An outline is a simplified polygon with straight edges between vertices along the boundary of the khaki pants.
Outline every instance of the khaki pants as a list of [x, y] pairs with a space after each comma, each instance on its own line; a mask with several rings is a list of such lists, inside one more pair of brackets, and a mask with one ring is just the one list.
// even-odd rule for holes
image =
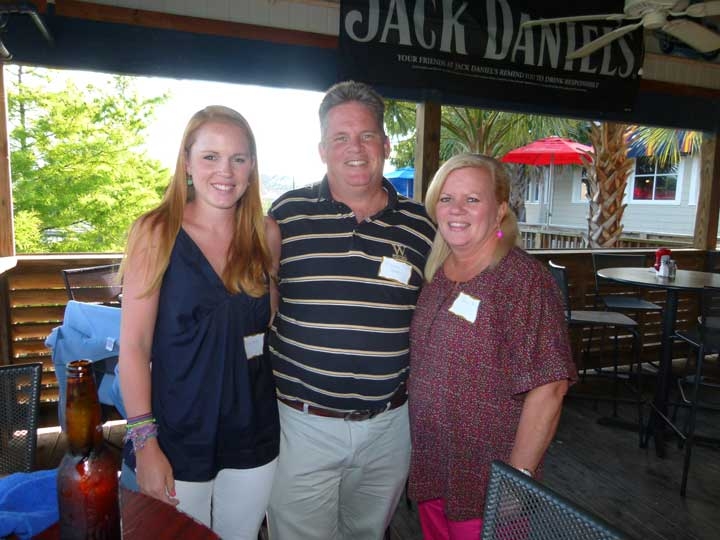
[[268, 513], [269, 532], [272, 540], [380, 540], [393, 516], [398, 501], [403, 491], [409, 467], [410, 451], [410, 437], [407, 404], [364, 421], [351, 421], [309, 415], [278, 402], [281, 427], [280, 456], [271, 495]]
[[212, 481], [202, 482], [175, 481], [176, 494], [179, 501], [178, 509], [190, 515], [213, 530], [224, 540], [257, 540], [259, 530], [266, 511], [274, 474], [277, 463], [276, 459], [265, 465], [250, 469], [222, 469]]

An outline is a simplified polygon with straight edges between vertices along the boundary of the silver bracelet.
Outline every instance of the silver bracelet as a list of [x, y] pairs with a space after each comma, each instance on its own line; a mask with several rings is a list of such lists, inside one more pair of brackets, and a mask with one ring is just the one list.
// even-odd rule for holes
[[534, 478], [534, 472], [529, 469], [525, 468], [518, 468], [519, 471], [527, 476], [531, 478]]

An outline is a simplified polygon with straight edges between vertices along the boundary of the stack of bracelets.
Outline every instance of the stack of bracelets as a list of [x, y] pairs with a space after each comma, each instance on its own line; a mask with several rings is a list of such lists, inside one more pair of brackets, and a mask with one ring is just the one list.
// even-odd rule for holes
[[138, 416], [127, 419], [126, 434], [124, 438], [124, 442], [131, 441], [135, 452], [143, 448], [148, 440], [153, 437], [157, 437], [158, 430], [158, 426], [151, 412], [143, 415]]

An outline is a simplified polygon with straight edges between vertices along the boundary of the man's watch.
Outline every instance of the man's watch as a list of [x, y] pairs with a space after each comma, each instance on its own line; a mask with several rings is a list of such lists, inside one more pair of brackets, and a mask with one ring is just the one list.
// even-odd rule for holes
[[534, 472], [529, 469], [525, 468], [519, 468], [518, 470], [522, 473], [531, 478], [535, 477], [534, 476]]

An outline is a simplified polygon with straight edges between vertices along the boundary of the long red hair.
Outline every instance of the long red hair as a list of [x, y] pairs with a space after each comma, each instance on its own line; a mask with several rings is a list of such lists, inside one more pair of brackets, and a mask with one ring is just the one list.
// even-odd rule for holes
[[194, 186], [188, 186], [186, 169], [187, 157], [198, 129], [208, 122], [226, 122], [240, 127], [246, 133], [254, 165], [249, 177], [248, 187], [236, 206], [235, 215], [235, 231], [228, 250], [227, 261], [222, 278], [227, 289], [234, 293], [242, 291], [256, 298], [267, 292], [267, 281], [271, 268], [271, 255], [265, 239], [263, 210], [261, 204], [256, 144], [253, 133], [246, 119], [239, 113], [227, 107], [214, 105], [206, 107], [193, 115], [186, 126], [179, 151], [174, 174], [159, 206], [138, 218], [130, 229], [122, 271], [131, 259], [137, 255], [141, 235], [149, 231], [159, 240], [149, 247], [152, 251], [143, 258], [147, 263], [146, 273], [149, 285], [142, 294], [146, 295], [159, 288], [168, 265], [173, 246], [182, 224], [185, 203], [194, 200]]

